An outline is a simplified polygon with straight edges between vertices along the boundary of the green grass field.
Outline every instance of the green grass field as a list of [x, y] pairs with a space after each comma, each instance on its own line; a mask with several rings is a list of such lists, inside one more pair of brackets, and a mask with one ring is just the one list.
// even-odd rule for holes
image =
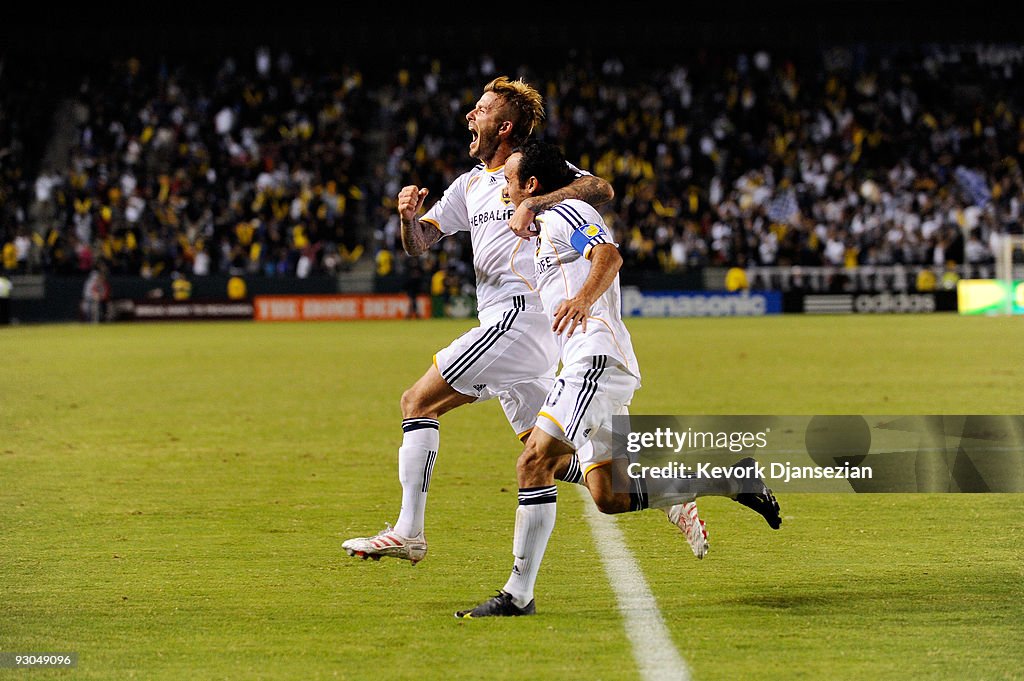
[[[465, 321], [288, 324], [214, 323], [0, 328], [0, 652], [78, 652], [75, 670], [0, 670], [0, 678], [151, 679], [637, 679], [637, 666], [576, 494], [561, 486], [559, 517], [538, 582], [538, 617], [458, 622], [451, 612], [490, 596], [507, 578], [516, 497], [514, 463], [519, 447], [496, 402], [467, 406], [444, 417], [427, 514], [428, 558], [419, 565], [351, 560], [339, 549], [342, 539], [379, 530], [398, 515], [399, 394], [426, 369], [432, 353], [471, 325]], [[678, 532], [656, 511], [617, 517], [677, 646], [696, 679], [1023, 679], [1024, 670], [1024, 496], [1003, 494], [893, 495], [779, 494], [785, 522], [777, 533], [737, 503], [714, 497], [700, 503], [712, 540], [708, 558], [696, 561]], [[1024, 328], [1019, 319], [930, 316], [629, 320], [646, 380], [631, 409], [638, 414], [1018, 414], [1024, 404]]]

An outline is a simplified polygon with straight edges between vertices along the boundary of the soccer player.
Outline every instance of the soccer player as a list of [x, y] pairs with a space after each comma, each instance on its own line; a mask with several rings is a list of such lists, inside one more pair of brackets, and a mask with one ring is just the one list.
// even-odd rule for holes
[[[563, 458], [577, 452], [590, 491], [601, 510], [612, 513], [638, 510], [645, 505], [642, 492], [615, 491], [607, 464], [612, 463], [612, 416], [628, 414], [628, 406], [642, 379], [628, 330], [621, 319], [619, 276], [622, 258], [599, 213], [591, 205], [567, 198], [536, 216], [539, 231], [535, 251], [536, 282], [551, 329], [557, 335], [562, 366], [517, 462], [519, 497], [513, 541], [514, 566], [506, 585], [495, 596], [472, 609], [457, 612], [456, 617], [513, 616], [534, 614], [534, 588], [537, 572], [554, 525], [557, 493], [554, 475]], [[515, 205], [559, 189], [570, 180], [561, 151], [555, 146], [532, 141], [506, 159], [505, 170], [509, 196]], [[778, 503], [760, 478], [749, 492], [735, 480], [703, 481], [680, 479], [674, 488], [649, 501], [652, 505], [682, 494], [728, 496], [756, 510], [776, 530], [781, 523]]]
[[[470, 135], [469, 154], [481, 163], [457, 178], [423, 217], [417, 217], [430, 190], [411, 185], [402, 188], [397, 198], [403, 248], [409, 255], [420, 256], [444, 236], [469, 230], [476, 278], [479, 325], [436, 353], [432, 366], [401, 398], [403, 439], [399, 452], [399, 478], [402, 488], [401, 511], [393, 529], [390, 525], [375, 536], [349, 539], [342, 545], [347, 554], [367, 558], [395, 557], [417, 563], [427, 554], [424, 517], [427, 495], [439, 443], [439, 417], [458, 406], [497, 397], [518, 438], [525, 441], [554, 379], [559, 352], [535, 287], [532, 246], [509, 229], [516, 224], [531, 225], [536, 213], [569, 198], [597, 206], [611, 199], [613, 192], [608, 182], [567, 164], [572, 179], [556, 191], [514, 207], [505, 193], [504, 163], [514, 148], [526, 142], [544, 115], [542, 96], [524, 81], [499, 77], [488, 83], [473, 109], [466, 114]], [[568, 456], [558, 470], [559, 479], [579, 483], [581, 473]], [[695, 509], [677, 524], [686, 534], [699, 519]]]

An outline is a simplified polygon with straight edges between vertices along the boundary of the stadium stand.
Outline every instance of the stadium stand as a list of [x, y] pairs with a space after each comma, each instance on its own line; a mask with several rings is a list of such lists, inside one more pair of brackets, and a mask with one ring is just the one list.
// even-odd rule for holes
[[[0, 72], [0, 242], [3, 271], [82, 274], [102, 260], [111, 273], [152, 277], [173, 272], [301, 278], [371, 262], [380, 279], [402, 277], [407, 262], [399, 247], [393, 201], [401, 184], [415, 183], [438, 191], [471, 164], [462, 117], [489, 78], [506, 72], [538, 84], [547, 99], [548, 117], [540, 137], [564, 146], [570, 159], [613, 182], [617, 198], [603, 210], [620, 240], [629, 269], [672, 273], [709, 266], [936, 265], [990, 262], [1001, 234], [1020, 232], [1024, 113], [1017, 81], [1024, 66], [1024, 46], [973, 42], [758, 48], [678, 49], [656, 61], [611, 51], [575, 53], [570, 60], [532, 60], [524, 53], [511, 69], [483, 51], [466, 58], [427, 52], [366, 66], [311, 49], [248, 47], [233, 52], [119, 53], [67, 64], [56, 83], [48, 71], [15, 78], [10, 67]], [[460, 290], [471, 277], [467, 241], [446, 238], [432, 252], [424, 278], [442, 291]]]

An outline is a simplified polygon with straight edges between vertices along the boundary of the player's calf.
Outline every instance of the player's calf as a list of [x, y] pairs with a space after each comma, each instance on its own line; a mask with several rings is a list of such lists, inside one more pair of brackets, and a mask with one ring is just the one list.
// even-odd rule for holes
[[522, 452], [517, 460], [517, 477], [520, 488], [528, 488], [548, 485], [552, 484], [562, 459], [567, 454], [571, 454], [573, 450], [569, 445], [556, 439], [539, 429], [534, 429], [527, 441]]

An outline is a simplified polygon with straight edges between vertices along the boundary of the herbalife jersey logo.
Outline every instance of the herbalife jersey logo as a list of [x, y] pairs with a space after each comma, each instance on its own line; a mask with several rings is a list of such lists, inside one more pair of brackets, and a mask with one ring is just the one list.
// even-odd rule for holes
[[[507, 207], [502, 209], [483, 211], [474, 215], [470, 219], [471, 226], [478, 226], [492, 222], [506, 222], [511, 218], [514, 213], [514, 208]], [[502, 199], [503, 203], [508, 204], [508, 200]]]

